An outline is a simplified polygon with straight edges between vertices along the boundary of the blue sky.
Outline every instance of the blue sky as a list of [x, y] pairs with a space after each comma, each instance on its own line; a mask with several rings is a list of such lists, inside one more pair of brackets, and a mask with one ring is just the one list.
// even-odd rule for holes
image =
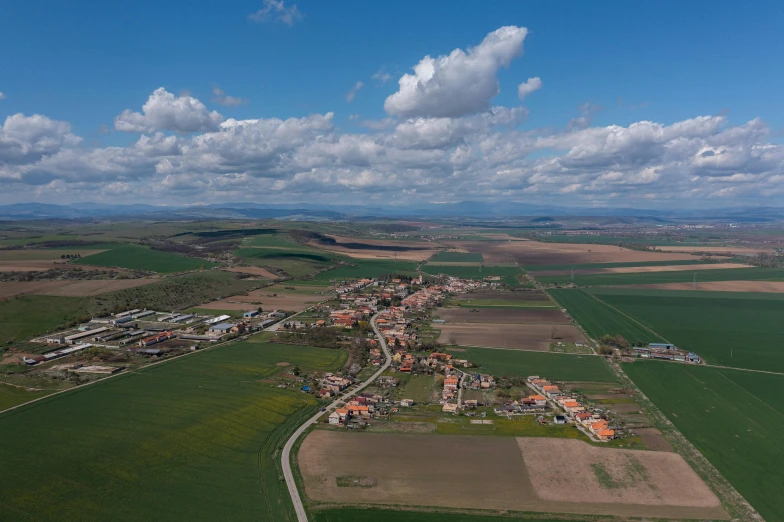
[[[247, 198], [262, 202], [288, 198], [297, 201], [314, 200], [306, 185], [340, 186], [337, 198], [418, 185], [406, 200], [433, 201], [504, 198], [521, 201], [606, 205], [634, 194], [646, 200], [677, 199], [688, 188], [692, 204], [704, 206], [750, 204], [766, 196], [772, 205], [781, 197], [781, 131], [784, 127], [780, 59], [784, 54], [784, 40], [780, 28], [784, 7], [780, 2], [757, 2], [750, 6], [726, 2], [607, 2], [603, 4], [543, 2], [326, 2], [264, 0], [249, 2], [154, 3], [16, 2], [0, 6], [0, 122], [15, 115], [42, 115], [48, 121], [17, 118], [0, 136], [0, 182], [10, 188], [2, 198], [45, 201], [145, 199], [143, 185], [161, 181], [183, 204]], [[427, 56], [436, 57], [478, 46], [488, 34], [507, 26], [527, 29], [519, 51], [481, 78], [498, 85], [500, 92], [448, 108], [449, 99], [394, 112], [384, 103], [401, 88], [397, 81]], [[281, 147], [268, 126], [257, 130], [252, 145], [279, 158], [298, 158], [291, 165], [223, 154], [216, 167], [213, 149], [193, 158], [194, 140], [219, 129], [212, 124], [186, 128], [149, 122], [120, 130], [115, 120], [123, 111], [143, 113], [142, 106], [160, 86], [176, 99], [194, 99], [218, 115], [215, 120], [297, 120], [309, 131], [296, 136], [302, 147]], [[699, 133], [681, 137], [665, 131], [641, 149], [633, 136], [629, 150], [608, 145], [618, 133], [611, 126], [629, 129], [642, 120], [664, 127], [700, 117], [722, 118]], [[436, 133], [446, 124], [464, 129], [437, 147], [409, 140], [399, 145], [407, 121]], [[526, 110], [511, 123], [475, 123], [489, 107]], [[139, 152], [141, 136], [168, 142], [166, 153]], [[517, 86], [530, 78], [541, 78], [541, 87], [520, 100]], [[19, 150], [38, 150], [33, 154], [3, 158], [3, 138]], [[525, 154], [490, 158], [490, 139], [495, 152], [519, 147]], [[478, 82], [476, 76], [446, 88], [453, 95]], [[476, 162], [439, 162], [437, 156], [452, 157], [456, 151]], [[694, 142], [681, 158], [671, 155], [684, 138]], [[215, 88], [243, 103], [219, 104]], [[330, 123], [311, 126], [310, 116], [331, 114]], [[693, 162], [695, 156], [723, 158], [722, 165]], [[314, 140], [328, 140], [333, 149], [312, 152]], [[350, 102], [346, 96], [357, 82], [364, 83]], [[560, 160], [568, 154], [582, 158], [579, 165]], [[445, 82], [462, 72], [444, 68]], [[351, 142], [353, 152], [346, 156], [340, 142]], [[759, 117], [752, 130], [735, 131]], [[590, 153], [601, 155], [603, 161], [584, 160]], [[372, 78], [378, 72], [389, 76], [385, 82]], [[68, 130], [47, 121], [68, 123]]]

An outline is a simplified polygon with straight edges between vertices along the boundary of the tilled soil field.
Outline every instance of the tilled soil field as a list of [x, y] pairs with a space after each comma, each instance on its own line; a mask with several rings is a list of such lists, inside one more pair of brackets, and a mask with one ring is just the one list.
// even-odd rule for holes
[[481, 290], [458, 295], [454, 298], [458, 301], [487, 300], [510, 301], [550, 301], [549, 297], [543, 291], [537, 290], [507, 291]]
[[220, 310], [247, 310], [260, 306], [265, 310], [270, 311], [274, 309], [289, 311], [301, 311], [316, 303], [326, 300], [330, 296], [319, 295], [314, 292], [310, 293], [282, 290], [270, 287], [252, 291], [247, 295], [234, 296], [200, 305], [197, 308]]
[[446, 344], [454, 344], [466, 346], [489, 347], [539, 351], [548, 351], [551, 342], [555, 341], [568, 342], [585, 342], [584, 338], [576, 327], [566, 324], [559, 325], [543, 324], [507, 324], [487, 323], [453, 324], [431, 324], [433, 328], [440, 329], [441, 333], [438, 342]]
[[490, 323], [513, 324], [570, 324], [569, 319], [558, 309], [530, 309], [498, 308], [476, 308], [474, 312], [469, 308], [439, 308], [436, 313], [437, 318], [445, 320], [448, 324], [455, 323]]
[[[708, 263], [704, 264], [680, 265], [662, 265], [650, 266], [628, 267], [617, 267], [575, 270], [575, 274], [582, 275], [615, 274], [626, 273], [670, 272], [675, 271], [691, 271], [738, 268], [748, 268], [752, 266], [736, 263]], [[565, 276], [570, 274], [571, 270], [552, 270], [536, 272], [535, 276]]]
[[[511, 437], [388, 433], [361, 433], [315, 430], [304, 439], [298, 455], [306, 496], [313, 501], [354, 505], [371, 504], [523, 511], [668, 518], [728, 519], [717, 499], [680, 457], [675, 453], [619, 450], [593, 447], [583, 442], [566, 439], [516, 439]], [[603, 464], [609, 473], [630, 474], [636, 481], [634, 486], [604, 487], [616, 484], [599, 480], [592, 470], [590, 463]], [[354, 483], [370, 484], [371, 486], [350, 487]], [[580, 480], [572, 478], [577, 472]]]
[[[784, 293], [784, 282], [768, 281], [716, 281], [714, 282], [699, 282], [697, 285], [697, 291], [712, 291], [745, 292]], [[623, 287], [625, 288], [656, 289], [667, 290], [693, 290], [693, 284], [687, 282], [683, 283], [672, 283], [641, 285], [629, 285]]]
[[77, 297], [92, 296], [114, 291], [137, 287], [161, 281], [158, 279], [109, 279], [107, 280], [61, 280], [17, 282], [0, 282], [0, 300], [23, 295], [44, 295]]

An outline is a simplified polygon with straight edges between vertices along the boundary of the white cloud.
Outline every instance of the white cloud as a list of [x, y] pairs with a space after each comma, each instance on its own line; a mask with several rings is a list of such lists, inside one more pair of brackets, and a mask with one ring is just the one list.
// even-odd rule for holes
[[301, 20], [303, 16], [301, 12], [295, 4], [287, 6], [283, 0], [264, 0], [262, 8], [248, 16], [251, 20], [259, 23], [263, 23], [272, 20], [291, 27], [296, 22]]
[[393, 76], [382, 68], [371, 77], [372, 79], [376, 81], [379, 86], [383, 86], [388, 82], [393, 79]]
[[479, 45], [466, 51], [455, 49], [450, 54], [433, 58], [427, 55], [414, 68], [414, 74], [405, 74], [399, 81], [399, 90], [385, 100], [384, 108], [388, 114], [403, 117], [457, 117], [484, 111], [490, 106], [490, 102], [500, 91], [497, 75], [500, 68], [508, 66], [513, 59], [522, 54], [527, 28], [508, 26], [489, 33]]
[[21, 165], [38, 161], [44, 157], [56, 153], [65, 146], [72, 146], [77, 145], [83, 140], [71, 133], [71, 126], [68, 122], [53, 120], [41, 115], [24, 116], [21, 112], [7, 117], [3, 125], [0, 129], [0, 167], [10, 164]]
[[0, 91], [0, 100], [2, 100], [6, 98], [7, 97], [4, 93]]
[[127, 109], [114, 119], [115, 130], [134, 133], [151, 132], [159, 130], [166, 130], [185, 133], [215, 130], [224, 119], [222, 115], [215, 111], [210, 112], [198, 99], [188, 96], [176, 96], [160, 87], [152, 93], [142, 108], [142, 113], [133, 112]]
[[363, 89], [364, 83], [361, 81], [357, 81], [354, 85], [349, 91], [346, 96], [346, 100], [348, 103], [352, 102], [355, 98], [358, 92], [362, 87]]
[[239, 97], [235, 97], [227, 95], [223, 90], [216, 86], [213, 89], [213, 93], [214, 97], [212, 100], [213, 102], [223, 106], [227, 106], [232, 107], [247, 103], [247, 99]]
[[518, 96], [521, 101], [528, 95], [538, 90], [542, 87], [542, 80], [538, 77], [533, 77], [522, 83], [518, 85]]

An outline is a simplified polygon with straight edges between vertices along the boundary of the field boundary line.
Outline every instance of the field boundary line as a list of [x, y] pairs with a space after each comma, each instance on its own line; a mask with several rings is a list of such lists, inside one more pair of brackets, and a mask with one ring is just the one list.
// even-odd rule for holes
[[772, 410], [779, 416], [784, 417], [784, 413], [776, 409], [771, 406], [766, 402], [740, 384], [725, 375], [721, 371], [717, 371], [716, 373], [733, 384], [738, 387], [746, 393], [763, 404], [768, 408]]
[[707, 364], [701, 365], [701, 366], [719, 369], [723, 369], [741, 371], [759, 373], [775, 375], [784, 376], [784, 372], [776, 372], [767, 370], [763, 370], [755, 369], [734, 367], [719, 365]]
[[621, 311], [615, 307], [599, 298], [591, 293], [581, 289], [583, 292], [599, 302], [610, 308], [619, 314], [625, 317], [636, 324], [652, 334], [659, 337], [668, 343], [671, 342], [647, 326], [641, 323], [636, 319]]

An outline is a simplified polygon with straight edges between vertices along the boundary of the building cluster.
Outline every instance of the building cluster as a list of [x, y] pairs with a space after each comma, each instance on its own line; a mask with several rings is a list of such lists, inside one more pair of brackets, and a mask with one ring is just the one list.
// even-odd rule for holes
[[389, 402], [378, 394], [362, 393], [347, 403], [342, 407], [336, 409], [329, 414], [326, 421], [331, 425], [338, 426], [344, 426], [350, 428], [361, 428], [365, 426], [369, 419], [379, 416], [387, 416], [389, 409]]
[[667, 343], [650, 343], [645, 347], [634, 347], [635, 356], [642, 358], [647, 358], [665, 360], [695, 364], [702, 364], [701, 358], [697, 354], [679, 349], [675, 345]]
[[610, 429], [608, 421], [602, 418], [598, 413], [588, 412], [586, 407], [575, 398], [564, 392], [556, 385], [538, 376], [529, 376], [528, 381], [533, 388], [538, 391], [539, 395], [533, 395], [529, 398], [537, 397], [564, 411], [566, 417], [601, 441], [609, 441], [616, 437], [615, 430]]
[[347, 388], [353, 384], [353, 380], [345, 377], [337, 376], [331, 373], [326, 373], [321, 381], [321, 387], [319, 393], [320, 397], [325, 398], [336, 396]]

